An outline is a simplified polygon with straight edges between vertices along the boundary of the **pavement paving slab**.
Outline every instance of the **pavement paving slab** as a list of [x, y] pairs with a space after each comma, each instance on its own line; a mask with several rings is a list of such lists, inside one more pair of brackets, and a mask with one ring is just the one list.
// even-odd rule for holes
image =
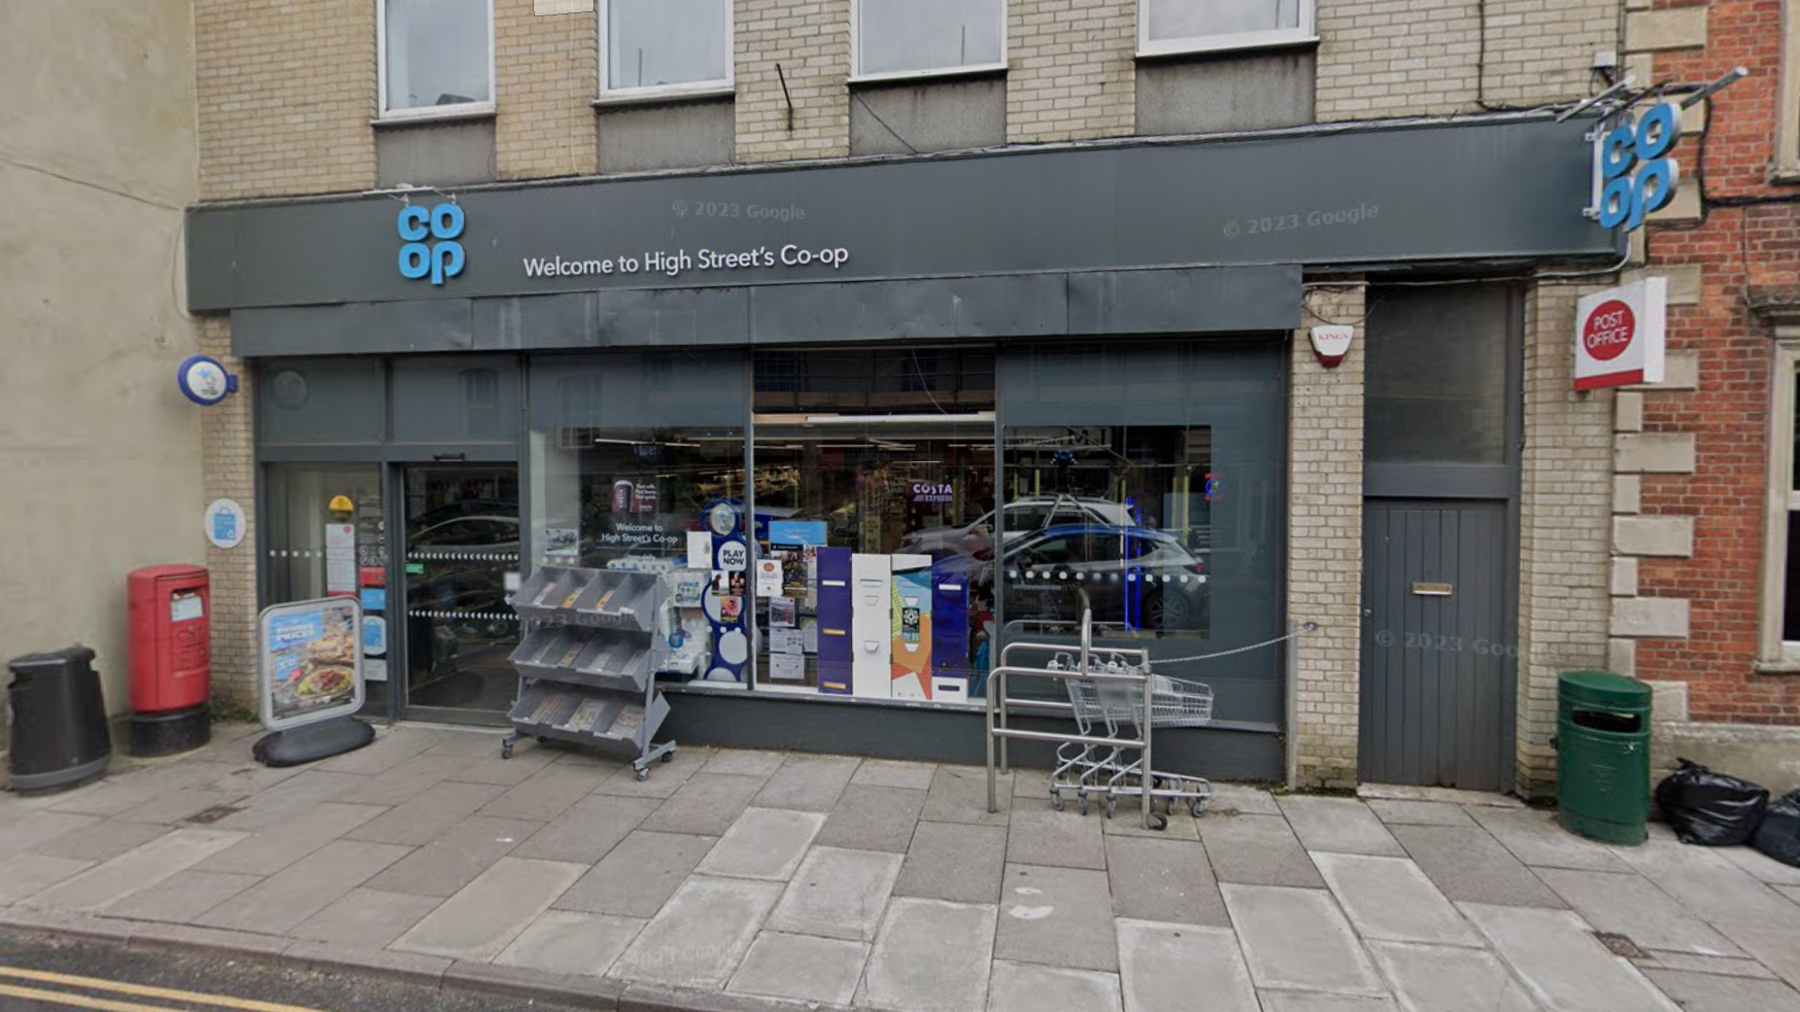
[[339, 839], [325, 844], [308, 856], [201, 915], [193, 921], [203, 926], [282, 935], [410, 853], [410, 847]]
[[1370, 942], [1368, 946], [1404, 1012], [1539, 1012], [1539, 1007], [1496, 955], [1487, 950], [1398, 942]]
[[1496, 951], [1547, 1012], [1679, 1012], [1676, 1006], [1627, 961], [1609, 952], [1593, 935], [1587, 924], [1570, 911], [1462, 903], [1458, 907], [1474, 922]]
[[1476, 807], [1468, 810], [1471, 815], [1523, 863], [1533, 867], [1540, 867], [1622, 872], [1630, 870], [1610, 845], [1582, 837], [1568, 831], [1556, 822], [1554, 812], [1526, 809], [1505, 809]]
[[584, 868], [573, 864], [504, 858], [463, 889], [427, 915], [392, 944], [394, 949], [450, 958], [489, 961], [502, 952], [581, 876]]
[[108, 861], [172, 831], [168, 826], [111, 819], [102, 819], [84, 827], [43, 842], [31, 848], [33, 852], [71, 859], [98, 862]]
[[1314, 864], [1286, 820], [1278, 815], [1246, 815], [1230, 816], [1214, 813], [1199, 819], [1199, 833], [1218, 881], [1238, 884], [1323, 888], [1325, 884]]
[[1637, 871], [1675, 898], [1691, 914], [1715, 923], [1730, 922], [1784, 928], [1800, 936], [1800, 908], [1711, 848], [1666, 841], [1651, 841], [1635, 847], [1617, 847], [1616, 852]]
[[1059, 1012], [1118, 1012], [1121, 1008], [1121, 987], [1118, 975], [1034, 964], [995, 960], [989, 986], [988, 1012], [1042, 1012], [1047, 1009], [1055, 1009]]
[[288, 933], [292, 936], [359, 950], [382, 950], [438, 907], [442, 901], [434, 897], [382, 892], [367, 888], [356, 888], [296, 926]]
[[[0, 821], [0, 859], [28, 851], [40, 850], [41, 845], [69, 836], [77, 835], [103, 822], [100, 816], [76, 814], [48, 810], [35, 812], [30, 815], [13, 815]], [[76, 855], [58, 855], [72, 857]]]
[[1643, 958], [1632, 958], [1633, 965], [1646, 972], [1653, 969], [1774, 980], [1781, 979], [1779, 975], [1755, 959], [1747, 957], [1739, 958], [1703, 956], [1679, 952], [1648, 950]]
[[248, 832], [256, 832], [293, 822], [295, 815], [323, 802], [363, 803], [354, 796], [367, 787], [373, 778], [355, 774], [308, 769], [241, 801], [242, 810], [228, 815], [211, 825], [212, 829]]
[[926, 798], [925, 790], [875, 786], [855, 786], [853, 780], [853, 786], [844, 793], [828, 817], [816, 840], [818, 844], [839, 847], [905, 853], [910, 845]]
[[1674, 951], [1704, 956], [1743, 956], [1742, 951], [1704, 921], [1683, 908], [1668, 893], [1640, 875], [1544, 868], [1536, 873], [1597, 930], [1624, 935], [1642, 948]]
[[494, 959], [495, 963], [555, 973], [594, 976], [603, 976], [646, 924], [644, 919], [551, 910], [543, 913]]
[[700, 769], [701, 773], [731, 775], [766, 778], [774, 774], [782, 765], [787, 757], [785, 753], [773, 751], [735, 749], [720, 749], [707, 759]]
[[1266, 789], [1243, 784], [1213, 783], [1213, 796], [1203, 812], [1203, 818], [1210, 813], [1227, 814], [1232, 812], [1249, 815], [1281, 815], [1282, 811], [1276, 797]]
[[448, 898], [470, 883], [540, 829], [543, 824], [518, 820], [471, 816], [447, 829], [439, 838], [415, 850], [368, 881], [366, 886], [379, 891], [442, 898]]
[[657, 913], [714, 846], [718, 838], [637, 830], [631, 833], [554, 903], [558, 909], [649, 918]]
[[1408, 941], [1480, 947], [1483, 940], [1411, 859], [1346, 854], [1320, 853], [1313, 855], [1326, 882], [1355, 929], [1366, 940]]
[[164, 835], [48, 888], [29, 899], [31, 905], [43, 908], [65, 910], [98, 910], [151, 887], [243, 839], [245, 834], [207, 829], [180, 829]]
[[852, 1001], [870, 949], [868, 943], [764, 930], [756, 937], [727, 987], [728, 992], [847, 1007]]
[[780, 883], [737, 879], [714, 878], [696, 875], [688, 879], [613, 965], [611, 975], [620, 979], [721, 990], [734, 973], [782, 891]]
[[997, 907], [984, 904], [963, 904], [923, 898], [896, 898], [891, 902], [869, 956], [865, 974], [854, 1001], [857, 1005], [898, 1012], [965, 1012], [985, 1008], [996, 932]]
[[1759, 881], [1776, 886], [1800, 887], [1800, 866], [1792, 866], [1776, 860], [1750, 846], [1716, 848], [1715, 852]]
[[937, 768], [934, 764], [926, 763], [864, 759], [851, 778], [852, 788], [875, 787], [898, 788], [925, 791], [930, 787]]
[[[1012, 795], [1006, 791], [1004, 781], [997, 792], [998, 813], [987, 812], [987, 786], [985, 769], [980, 767], [958, 766], [939, 766], [934, 774], [921, 817], [925, 820], [937, 822], [955, 822], [1004, 827], [1008, 825]], [[1016, 772], [1015, 777], [1027, 775]]]
[[96, 862], [88, 860], [79, 860], [35, 853], [23, 853], [0, 861], [0, 907], [26, 900], [35, 894], [67, 880], [95, 866]]
[[813, 755], [790, 755], [755, 795], [752, 804], [765, 808], [790, 809], [822, 813], [830, 812], [843, 794], [860, 762], [856, 758]]
[[1387, 994], [1364, 948], [1329, 892], [1321, 890], [1228, 884], [1221, 887], [1251, 973], [1259, 989], [1296, 989], [1378, 997]]
[[647, 779], [639, 780], [631, 763], [579, 749], [565, 750], [557, 758], [556, 763], [602, 771], [602, 778], [593, 789], [595, 793], [634, 797], [669, 798], [710, 760], [715, 750], [703, 747], [682, 746], [668, 756], [667, 761], [656, 763]]
[[1007, 864], [994, 949], [995, 958], [1055, 966], [1117, 973], [1117, 943], [1106, 872], [1045, 866]]
[[539, 822], [548, 822], [559, 818], [591, 792], [598, 782], [592, 771], [558, 764], [549, 764], [531, 774], [526, 780], [508, 789], [479, 810], [476, 814], [489, 817], [521, 819]]
[[261, 882], [260, 876], [187, 870], [176, 874], [149, 888], [134, 894], [106, 908], [106, 915], [143, 920], [177, 923], [189, 923], [212, 908]]
[[334, 772], [377, 775], [433, 747], [441, 739], [425, 729], [402, 726], [392, 726], [379, 732], [374, 742], [362, 748], [312, 764], [310, 768]]
[[1390, 825], [1437, 825], [1469, 827], [1477, 825], [1465, 809], [1459, 805], [1428, 801], [1375, 799], [1367, 802], [1370, 809], [1383, 822]]
[[1265, 990], [1260, 991], [1263, 1012], [1394, 1012], [1398, 1008], [1391, 999], [1384, 997], [1355, 996], [1301, 991]]
[[1289, 795], [1278, 799], [1279, 806], [1308, 852], [1332, 852], [1405, 857], [1405, 851], [1365, 802], [1351, 798]]
[[516, 857], [591, 865], [601, 860], [663, 803], [660, 799], [593, 795], [582, 799], [519, 845], [512, 854]]
[[919, 822], [894, 889], [895, 895], [938, 899], [964, 903], [988, 904], [1000, 902], [1007, 834], [1004, 827], [926, 822]]
[[502, 759], [497, 754], [499, 746], [495, 746], [495, 754], [479, 758], [465, 758], [458, 762], [447, 780], [464, 783], [474, 783], [508, 787], [517, 786], [552, 764], [554, 755], [533, 750], [517, 752], [511, 759]]
[[503, 788], [493, 785], [440, 782], [430, 786], [403, 802], [345, 834], [346, 839], [406, 846], [421, 846], [433, 842], [457, 823], [470, 816], [502, 793]]
[[1114, 916], [1144, 921], [1225, 926], [1230, 922], [1204, 848], [1196, 841], [1110, 836], [1105, 841], [1106, 864]]
[[1006, 860], [1012, 863], [1048, 865], [1103, 870], [1108, 864], [1102, 840], [1102, 823], [1107, 820], [1097, 811], [1083, 817], [1074, 809], [1058, 812], [1048, 808], [1015, 806], [1011, 813]]
[[697, 867], [698, 874], [786, 881], [799, 865], [825, 820], [825, 815], [814, 812], [752, 807], [746, 809]]
[[761, 778], [700, 773], [689, 778], [654, 812], [639, 825], [646, 830], [695, 835], [722, 836], [748, 806], [764, 782]]
[[1645, 975], [1687, 1012], [1800, 1012], [1800, 992], [1778, 981], [1725, 977], [1708, 974], [1666, 970], [1648, 970]]
[[1566, 908], [1566, 903], [1483, 828], [1398, 825], [1390, 827], [1407, 852], [1438, 888], [1451, 901], [1548, 908]]
[[[1202, 1006], [1210, 1012], [1259, 1012], [1259, 1005], [1235, 933], [1228, 928], [1210, 927], [1119, 919], [1117, 929], [1124, 1012], [1190, 1012]], [[1043, 1009], [1056, 1007], [1052, 1002]]]
[[784, 892], [767, 925], [772, 930], [865, 942], [872, 941], [900, 871], [903, 857], [893, 854], [816, 846], [809, 851]]
[[319, 802], [287, 812], [286, 818], [215, 854], [195, 866], [197, 870], [234, 874], [273, 875], [385, 812], [385, 807]]
[[1800, 945], [1795, 942], [1800, 936], [1790, 927], [1771, 927], [1765, 924], [1724, 921], [1717, 924], [1720, 930], [1737, 945], [1793, 987], [1800, 990]]

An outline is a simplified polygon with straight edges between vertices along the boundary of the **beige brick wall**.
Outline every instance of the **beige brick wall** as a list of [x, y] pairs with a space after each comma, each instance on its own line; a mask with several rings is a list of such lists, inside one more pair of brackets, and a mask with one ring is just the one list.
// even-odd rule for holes
[[258, 611], [257, 573], [258, 542], [253, 441], [253, 391], [246, 363], [231, 356], [229, 317], [220, 314], [197, 317], [200, 351], [220, 361], [240, 379], [240, 392], [201, 414], [201, 447], [204, 500], [231, 498], [246, 510], [247, 532], [241, 545], [228, 551], [207, 545], [205, 562], [211, 573], [214, 698], [253, 709], [256, 702], [256, 623]]
[[194, 28], [196, 51], [201, 198], [220, 199], [358, 190], [373, 186], [377, 175], [374, 139], [369, 123], [377, 109], [375, 0], [194, 0]]
[[1479, 99], [1491, 105], [1526, 106], [1589, 95], [1595, 51], [1619, 49], [1620, 3], [1616, 0], [1490, 0], [1486, 5], [1485, 71], [1479, 73], [1481, 28], [1479, 0], [1318, 0], [1317, 16], [1321, 44], [1318, 56], [1316, 108], [1319, 121], [1444, 114], [1477, 110]]
[[[736, 158], [742, 163], [849, 156], [850, 121], [847, 82], [850, 71], [850, 0], [735, 0]], [[788, 118], [788, 97], [793, 103], [792, 124]], [[786, 76], [787, 96], [783, 92], [781, 75]]]
[[1610, 549], [1613, 501], [1613, 393], [1576, 393], [1572, 388], [1573, 355], [1569, 352], [1577, 298], [1597, 288], [1543, 283], [1527, 297], [1523, 396], [1526, 434], [1521, 477], [1519, 664], [1517, 690], [1517, 778], [1519, 791], [1529, 796], [1553, 791], [1555, 754], [1548, 741], [1555, 732], [1557, 677], [1563, 671], [1607, 667], [1611, 572]]
[[1136, 0], [1011, 0], [1008, 6], [1007, 142], [1026, 143], [1128, 136], [1135, 132], [1136, 34]]
[[525, 179], [587, 174], [597, 171], [596, 117], [591, 104], [597, 93], [598, 20], [590, 4], [585, 10], [551, 7], [561, 13], [540, 13], [541, 0], [495, 0], [496, 95], [499, 100], [495, 142], [498, 176], [502, 179]]
[[1326, 369], [1316, 360], [1306, 328], [1293, 334], [1290, 408], [1288, 584], [1288, 609], [1291, 620], [1318, 622], [1321, 628], [1298, 639], [1295, 684], [1290, 686], [1295, 786], [1346, 787], [1356, 783], [1359, 722], [1364, 376], [1364, 289], [1349, 288], [1308, 293], [1306, 323], [1358, 323], [1352, 350], [1336, 368]]

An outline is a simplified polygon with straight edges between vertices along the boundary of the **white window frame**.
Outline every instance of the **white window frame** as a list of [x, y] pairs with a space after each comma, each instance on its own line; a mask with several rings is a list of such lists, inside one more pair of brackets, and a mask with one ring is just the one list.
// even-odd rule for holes
[[1761, 659], [1764, 664], [1785, 667], [1800, 664], [1800, 641], [1782, 640], [1787, 584], [1788, 519], [1791, 511], [1800, 510], [1800, 493], [1793, 489], [1796, 393], [1800, 383], [1800, 327], [1776, 342], [1770, 402], [1768, 488], [1762, 605]]
[[997, 62], [951, 67], [865, 73], [861, 71], [860, 41], [862, 37], [861, 14], [864, 0], [851, 0], [851, 72], [850, 83], [861, 83], [988, 74], [1007, 70], [1009, 46], [1007, 9], [1009, 0], [997, 0], [1000, 35], [1000, 58]]
[[496, 110], [497, 88], [495, 22], [494, 0], [487, 0], [487, 41], [489, 89], [489, 100], [451, 105], [390, 109], [386, 21], [388, 0], [376, 0], [376, 11], [378, 54], [378, 122], [398, 122], [445, 119], [459, 119], [493, 114]]
[[1316, 29], [1316, 0], [1299, 0], [1299, 23], [1296, 28], [1154, 40], [1150, 36], [1150, 0], [1138, 0], [1138, 57], [1150, 57], [1189, 53], [1236, 50], [1313, 43], [1319, 41]]
[[725, 77], [721, 80], [626, 88], [608, 88], [609, 70], [608, 49], [611, 0], [600, 0], [596, 3], [599, 97], [596, 104], [623, 103], [670, 98], [686, 98], [731, 95], [735, 93], [735, 23], [734, 0], [724, 0], [726, 27], [724, 39], [725, 57]]
[[1784, 0], [1781, 13], [1782, 48], [1776, 128], [1774, 132], [1775, 151], [1771, 167], [1771, 179], [1777, 182], [1800, 183], [1800, 0]]

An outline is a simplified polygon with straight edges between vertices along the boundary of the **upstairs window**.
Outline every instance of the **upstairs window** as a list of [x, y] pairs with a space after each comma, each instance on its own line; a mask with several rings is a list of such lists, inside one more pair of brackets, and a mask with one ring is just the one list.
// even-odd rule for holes
[[860, 79], [933, 75], [945, 73], [999, 70], [1005, 67], [1005, 0], [853, 0], [853, 74]]
[[491, 0], [380, 0], [378, 15], [378, 38], [381, 66], [381, 113], [383, 117], [428, 117], [432, 115], [492, 111], [493, 45]]
[[1139, 55], [1154, 55], [1211, 50], [1247, 48], [1315, 41], [1314, 0], [1139, 0]]
[[729, 91], [732, 86], [732, 12], [728, 0], [602, 0], [599, 6], [602, 96], [627, 98], [660, 94]]

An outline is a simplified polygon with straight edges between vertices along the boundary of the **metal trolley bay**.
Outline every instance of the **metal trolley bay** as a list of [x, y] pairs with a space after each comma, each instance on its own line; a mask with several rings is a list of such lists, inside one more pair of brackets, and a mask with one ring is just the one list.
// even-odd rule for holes
[[[1213, 794], [1206, 778], [1157, 770], [1152, 762], [1155, 727], [1197, 727], [1211, 722], [1213, 691], [1206, 684], [1154, 674], [1145, 649], [1094, 648], [1091, 613], [1083, 612], [1079, 650], [1072, 651], [1066, 644], [1009, 643], [991, 676], [987, 702], [989, 811], [998, 811], [996, 752], [999, 748], [999, 766], [1004, 767], [1007, 739], [1056, 742], [1055, 762], [1047, 785], [1053, 808], [1065, 808], [1065, 793], [1072, 792], [1083, 815], [1094, 797], [1102, 800], [1108, 817], [1114, 815], [1120, 798], [1139, 798], [1145, 829], [1164, 829], [1176, 803], [1185, 803], [1197, 817]], [[1026, 730], [1008, 726], [1008, 713], [1013, 708], [1072, 714], [1077, 729], [1072, 733]], [[1069, 703], [1011, 698], [1007, 693], [1008, 678], [1021, 676], [1062, 680]], [[1039, 666], [1013, 663], [1014, 656], [1046, 656]]]

